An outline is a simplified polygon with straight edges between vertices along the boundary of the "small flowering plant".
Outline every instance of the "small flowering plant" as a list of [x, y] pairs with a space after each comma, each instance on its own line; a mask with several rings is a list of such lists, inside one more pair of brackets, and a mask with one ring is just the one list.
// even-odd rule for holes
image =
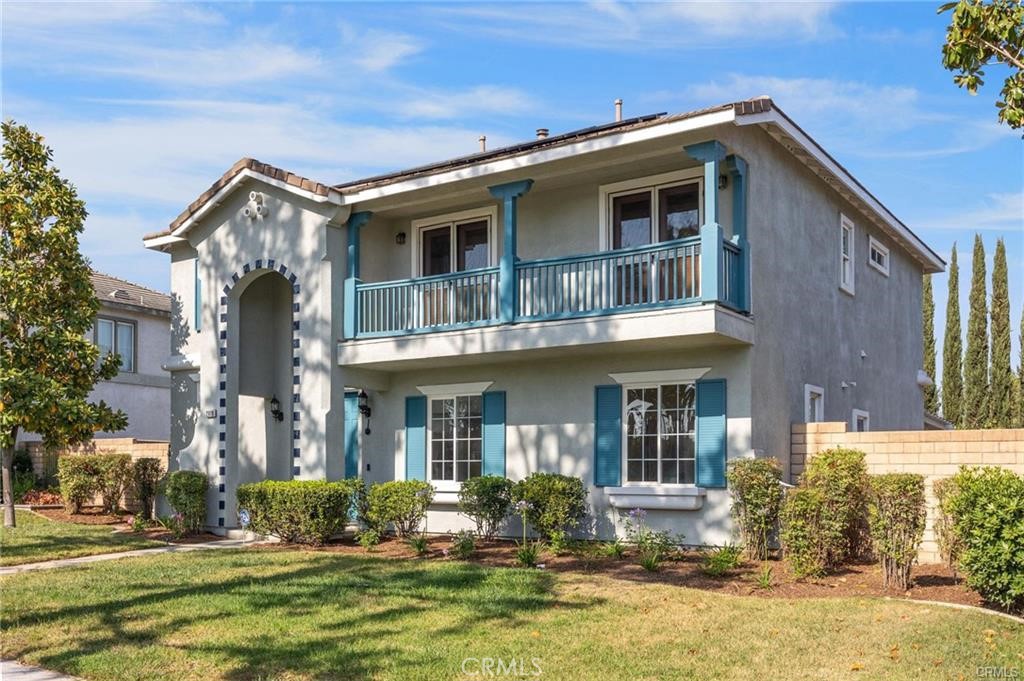
[[520, 515], [522, 522], [522, 527], [523, 537], [522, 542], [517, 542], [517, 549], [516, 554], [517, 560], [523, 567], [536, 567], [542, 546], [542, 541], [529, 542], [527, 535], [528, 522], [527, 517], [532, 506], [528, 501], [522, 500], [517, 502], [513, 506], [513, 510]]
[[182, 513], [178, 512], [170, 516], [164, 516], [159, 518], [160, 524], [172, 534], [175, 539], [181, 539], [186, 533], [185, 519]]
[[627, 541], [636, 548], [640, 565], [651, 571], [657, 570], [662, 560], [674, 553], [683, 536], [679, 535], [673, 539], [667, 531], [656, 531], [646, 525], [647, 511], [640, 508], [634, 508], [627, 515], [625, 522]]

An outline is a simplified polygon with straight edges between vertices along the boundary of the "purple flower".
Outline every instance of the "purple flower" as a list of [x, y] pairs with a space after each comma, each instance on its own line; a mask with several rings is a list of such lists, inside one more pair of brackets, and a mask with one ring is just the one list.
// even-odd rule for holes
[[629, 517], [637, 521], [641, 521], [646, 518], [647, 512], [643, 509], [639, 508], [635, 508], [628, 513]]
[[524, 514], [532, 508], [531, 504], [528, 501], [522, 500], [515, 504], [513, 508], [516, 512], [520, 514]]

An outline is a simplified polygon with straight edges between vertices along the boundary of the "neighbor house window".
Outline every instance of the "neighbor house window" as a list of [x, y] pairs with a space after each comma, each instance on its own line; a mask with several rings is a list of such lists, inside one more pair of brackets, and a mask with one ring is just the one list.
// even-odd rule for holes
[[692, 180], [688, 182], [642, 187], [609, 195], [610, 207], [611, 248], [616, 249], [643, 246], [658, 242], [669, 241], [698, 235], [700, 227], [700, 183]]
[[850, 294], [854, 294], [854, 253], [855, 231], [854, 223], [845, 216], [840, 215], [840, 244], [839, 255], [840, 277], [839, 285], [842, 290]]
[[460, 482], [481, 475], [482, 459], [482, 395], [476, 394], [430, 399], [430, 419], [428, 439], [430, 447], [430, 476], [432, 481]]
[[866, 432], [870, 430], [870, 417], [869, 412], [855, 408], [852, 412], [851, 424], [854, 432]]
[[874, 268], [886, 276], [889, 276], [889, 249], [876, 240], [874, 237], [869, 237], [869, 264]]
[[625, 481], [632, 482], [675, 484], [694, 484], [695, 477], [696, 386], [692, 383], [629, 386], [624, 389], [623, 417], [625, 464]]
[[823, 388], [805, 383], [804, 390], [805, 422], [809, 423], [816, 422], [820, 422], [824, 420], [824, 404], [825, 394]]
[[492, 235], [494, 212], [488, 210], [418, 220], [413, 223], [417, 238], [418, 257], [414, 265], [420, 277], [484, 268], [491, 266], [493, 240]]
[[101, 358], [113, 353], [120, 355], [121, 361], [120, 372], [135, 372], [135, 323], [127, 321], [110, 319], [101, 317], [95, 320], [93, 332], [93, 342], [99, 347]]

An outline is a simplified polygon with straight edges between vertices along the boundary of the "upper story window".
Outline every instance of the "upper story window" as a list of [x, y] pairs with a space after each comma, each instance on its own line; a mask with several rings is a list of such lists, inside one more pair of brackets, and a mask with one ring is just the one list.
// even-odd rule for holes
[[688, 171], [684, 171], [617, 183], [601, 187], [602, 214], [606, 216], [601, 245], [614, 249], [636, 247], [698, 235], [702, 219], [700, 202], [702, 180]]
[[494, 247], [493, 228], [495, 221], [495, 210], [488, 208], [413, 221], [413, 231], [416, 236], [413, 269], [417, 276], [437, 275], [489, 267], [494, 261]]
[[839, 265], [840, 277], [839, 288], [850, 294], [854, 294], [854, 261], [855, 227], [854, 223], [847, 216], [840, 214], [840, 232]]
[[809, 384], [805, 384], [804, 389], [805, 422], [810, 423], [824, 421], [824, 406], [825, 394], [823, 388]]
[[623, 419], [625, 463], [625, 482], [631, 483], [695, 484], [696, 385], [691, 382], [687, 383], [628, 386], [624, 389]]
[[869, 237], [869, 264], [874, 268], [886, 276], [889, 276], [889, 266], [890, 260], [889, 249], [874, 238], [875, 237]]
[[430, 399], [430, 418], [428, 438], [429, 445], [430, 481], [459, 482], [481, 475], [482, 463], [482, 396], [478, 394], [446, 397], [435, 397]]
[[135, 337], [136, 327], [135, 322], [99, 317], [94, 322], [93, 333], [93, 341], [100, 349], [100, 358], [112, 353], [120, 355], [121, 361], [120, 372], [135, 372]]

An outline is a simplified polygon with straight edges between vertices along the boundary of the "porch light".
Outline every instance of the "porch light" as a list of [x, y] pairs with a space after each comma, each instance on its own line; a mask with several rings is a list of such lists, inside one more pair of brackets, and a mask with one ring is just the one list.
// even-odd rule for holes
[[404, 245], [406, 242], [406, 236], [407, 236], [405, 232], [398, 232], [395, 237], [395, 241], [397, 245]]
[[369, 404], [369, 397], [365, 390], [360, 390], [360, 391], [357, 397], [358, 401], [358, 408], [359, 412], [365, 420], [365, 428], [364, 433], [367, 435], [371, 434], [371, 430], [369, 422], [372, 412], [372, 410]]
[[270, 412], [272, 417], [279, 422], [283, 421], [284, 414], [280, 408], [280, 403], [275, 394], [270, 401]]

